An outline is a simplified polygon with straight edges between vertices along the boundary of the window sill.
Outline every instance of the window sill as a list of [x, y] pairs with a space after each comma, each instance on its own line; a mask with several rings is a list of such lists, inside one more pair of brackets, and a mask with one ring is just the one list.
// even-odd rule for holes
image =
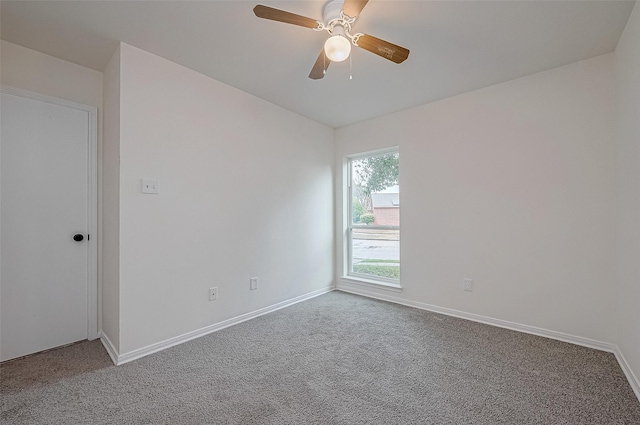
[[345, 282], [345, 283], [356, 284], [375, 288], [387, 290], [395, 292], [402, 292], [403, 289], [401, 285], [396, 283], [386, 282], [376, 280], [357, 277], [351, 276], [342, 276], [341, 280]]

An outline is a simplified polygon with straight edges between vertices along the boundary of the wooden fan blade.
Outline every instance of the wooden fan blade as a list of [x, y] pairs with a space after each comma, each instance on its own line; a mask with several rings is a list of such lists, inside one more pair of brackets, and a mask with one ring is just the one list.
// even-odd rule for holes
[[323, 47], [308, 77], [315, 80], [322, 79], [324, 76], [326, 71], [331, 63], [330, 59], [326, 57]]
[[357, 41], [359, 47], [360, 47], [375, 54], [399, 64], [408, 58], [409, 54], [409, 50], [405, 48], [375, 37], [365, 34], [363, 34]]
[[262, 5], [257, 5], [253, 10], [255, 15], [260, 18], [272, 20], [291, 24], [313, 29], [318, 27], [318, 21], [313, 19], [292, 13]]
[[350, 17], [355, 18], [357, 17], [365, 6], [369, 0], [345, 0], [343, 6], [343, 12]]

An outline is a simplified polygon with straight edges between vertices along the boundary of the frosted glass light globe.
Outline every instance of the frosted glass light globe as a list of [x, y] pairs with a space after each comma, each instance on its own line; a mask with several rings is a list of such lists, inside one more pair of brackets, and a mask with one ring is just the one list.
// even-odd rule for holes
[[327, 39], [324, 45], [325, 55], [326, 53], [327, 58], [333, 62], [341, 62], [347, 59], [350, 53], [351, 49], [351, 43], [346, 37], [339, 35], [334, 35]]

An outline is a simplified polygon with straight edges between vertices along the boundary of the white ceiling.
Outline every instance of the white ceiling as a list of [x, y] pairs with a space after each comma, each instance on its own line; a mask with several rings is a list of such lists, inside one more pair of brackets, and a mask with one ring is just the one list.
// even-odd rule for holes
[[364, 32], [408, 48], [411, 52], [407, 61], [398, 65], [360, 49], [355, 49], [353, 55], [353, 80], [349, 80], [349, 61], [331, 64], [325, 79], [314, 81], [307, 77], [327, 35], [301, 27], [256, 18], [251, 9], [259, 3], [321, 20], [324, 1], [34, 1], [1, 1], [1, 38], [102, 72], [119, 40], [166, 58], [297, 113], [333, 127], [338, 127], [451, 96], [613, 51], [635, 3], [631, 1], [411, 1], [370, 0], [355, 25], [354, 32]]

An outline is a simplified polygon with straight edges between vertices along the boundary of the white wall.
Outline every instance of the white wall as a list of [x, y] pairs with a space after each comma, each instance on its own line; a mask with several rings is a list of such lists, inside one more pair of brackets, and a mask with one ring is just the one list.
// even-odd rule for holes
[[616, 313], [617, 343], [636, 377], [636, 382], [640, 383], [640, 192], [639, 188], [640, 176], [640, 6], [636, 4], [616, 50], [616, 81], [618, 114], [617, 137], [618, 146], [617, 165], [617, 205], [616, 260], [617, 300], [614, 313]]
[[119, 285], [120, 265], [120, 131], [120, 47], [118, 47], [104, 70], [104, 146], [102, 158], [103, 168], [103, 218], [102, 259], [103, 263], [102, 306], [102, 331], [115, 350], [119, 352], [120, 342], [120, 289]]
[[[261, 308], [332, 285], [334, 273], [333, 130], [176, 64], [122, 43], [120, 60], [120, 355]], [[160, 179], [160, 195], [144, 195], [140, 193], [141, 178]], [[219, 299], [213, 303], [208, 300], [208, 287], [219, 287]], [[249, 291], [249, 277], [259, 276], [259, 290]]]
[[[396, 298], [457, 310], [611, 343], [613, 298], [613, 210], [614, 159], [613, 134], [614, 110], [612, 67], [612, 54], [587, 60], [336, 130], [336, 190], [342, 190], [342, 162], [345, 155], [400, 145], [401, 190], [401, 280], [404, 290]], [[342, 243], [337, 243], [338, 287], [357, 291], [363, 288], [339, 279], [342, 274]], [[342, 198], [337, 198], [337, 238], [342, 238]], [[464, 292], [461, 288], [463, 278], [474, 278], [474, 292]], [[366, 288], [373, 294], [390, 294], [383, 290]]]

